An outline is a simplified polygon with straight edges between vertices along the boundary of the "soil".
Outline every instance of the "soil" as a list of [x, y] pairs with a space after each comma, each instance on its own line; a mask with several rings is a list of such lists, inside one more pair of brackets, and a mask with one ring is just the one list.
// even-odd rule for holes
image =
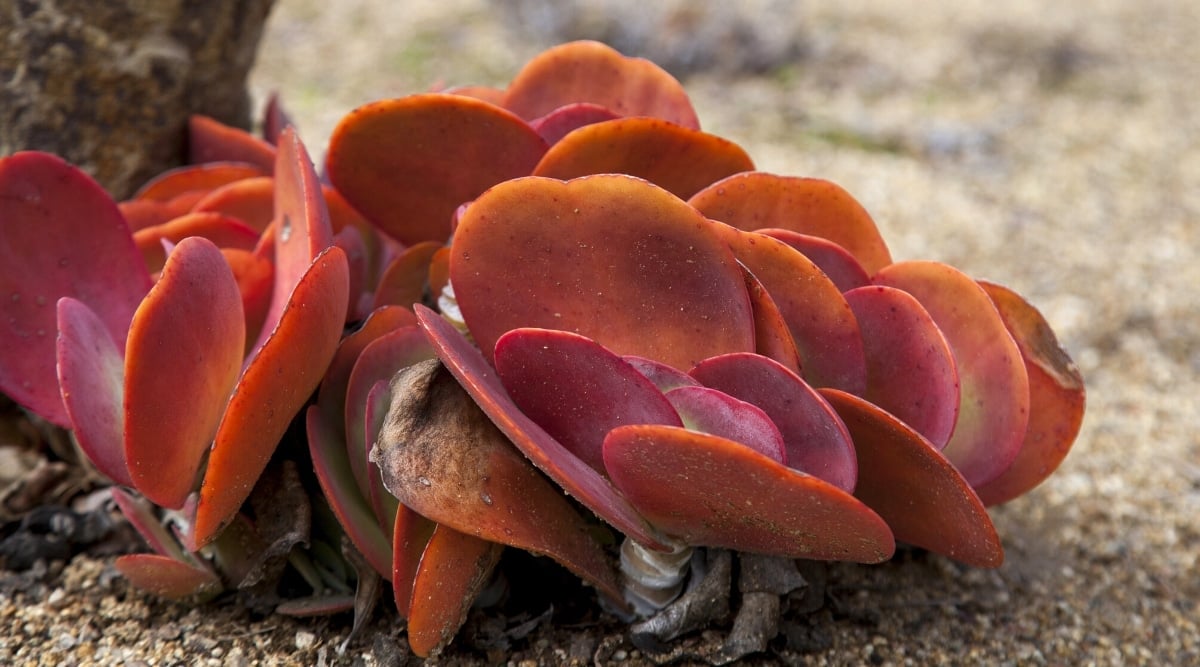
[[[1169, 0], [1006, 2], [1002, 13], [983, 1], [924, 3], [852, 0], [838, 3], [755, 2], [736, 36], [786, 28], [788, 45], [751, 61], [721, 56], [746, 46], [716, 29], [705, 62], [735, 65], [693, 68], [685, 79], [706, 129], [741, 143], [765, 171], [830, 178], [854, 193], [874, 215], [896, 258], [941, 260], [1019, 291], [1042, 310], [1088, 381], [1088, 411], [1077, 444], [1057, 474], [1033, 492], [991, 512], [1007, 549], [1003, 567], [982, 571], [909, 549], [881, 566], [831, 565], [821, 610], [805, 614], [803, 600], [789, 600], [780, 636], [746, 664], [858, 665], [949, 664], [1200, 664], [1200, 342], [1200, 252], [1200, 5]], [[595, 25], [649, 49], [668, 44], [615, 19], [599, 24], [575, 3], [535, 29], [521, 28], [505, 2], [345, 0], [336, 7], [313, 0], [278, 0], [252, 77], [256, 94], [278, 89], [311, 148], [323, 146], [339, 117], [360, 103], [449, 83], [504, 84], [523, 60], [554, 41], [583, 36]], [[130, 589], [105, 559], [84, 557], [0, 579], [0, 664], [411, 665], [401, 623], [384, 607], [343, 651], [349, 618], [302, 620], [255, 615], [227, 599], [192, 607], [164, 602]], [[649, 664], [614, 618], [597, 612], [583, 593], [546, 599], [513, 613], [475, 613], [454, 645], [432, 664]], [[680, 640], [681, 662], [687, 664], [721, 639], [728, 624]], [[662, 18], [660, 29], [707, 28], [696, 11]], [[545, 579], [529, 579], [523, 586], [546, 588]]]

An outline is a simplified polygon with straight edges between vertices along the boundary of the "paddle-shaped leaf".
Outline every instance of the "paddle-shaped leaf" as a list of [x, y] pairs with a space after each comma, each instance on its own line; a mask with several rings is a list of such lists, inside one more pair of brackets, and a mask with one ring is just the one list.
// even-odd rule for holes
[[512, 402], [493, 369], [474, 345], [450, 323], [429, 309], [419, 305], [415, 309], [418, 318], [440, 359], [492, 421], [533, 464], [557, 483], [570, 495], [622, 532], [650, 548], [669, 550], [640, 516], [603, 476], [567, 450], [528, 417]]
[[57, 370], [62, 397], [76, 441], [87, 457], [100, 472], [119, 484], [133, 486], [125, 459], [122, 400], [124, 389], [124, 360], [104, 324], [94, 312], [83, 303], [69, 296], [58, 300]]
[[135, 313], [130, 328], [125, 356], [124, 435], [125, 455], [134, 486], [157, 505], [179, 509], [193, 490], [202, 459], [207, 452], [240, 371], [245, 343], [245, 324], [241, 297], [235, 278], [218, 247], [204, 238], [193, 237], [182, 240], [170, 255], [160, 278]]
[[751, 404], [734, 398], [723, 392], [704, 386], [687, 386], [674, 389], [666, 393], [667, 398], [678, 413], [686, 428], [722, 437], [742, 444], [780, 463], [787, 464], [785, 444], [779, 430], [761, 409]]
[[349, 285], [348, 266], [340, 248], [330, 247], [319, 256], [298, 283], [276, 327], [245, 368], [218, 429], [202, 487], [195, 523], [195, 546], [205, 545], [234, 514], [248, 495], [292, 419], [316, 388], [336, 349], [345, 318]]
[[102, 187], [83, 172], [51, 154], [24, 152], [0, 159], [0, 301], [0, 390], [22, 405], [59, 426], [71, 426], [58, 386], [55, 343], [56, 305], [61, 297], [73, 297], [86, 305], [99, 317], [119, 351], [123, 351], [130, 318], [152, 283], [118, 208]]
[[883, 286], [870, 286], [851, 290], [845, 294], [862, 331], [867, 362], [867, 387], [863, 397], [892, 414], [923, 436], [939, 451], [947, 444], [955, 425], [959, 408], [958, 374], [950, 347], [928, 313], [915, 298], [903, 291]]
[[533, 171], [533, 175], [565, 180], [593, 174], [626, 174], [650, 181], [685, 200], [713, 182], [754, 168], [753, 161], [739, 145], [717, 136], [655, 118], [633, 117], [590, 124], [570, 132], [551, 147]]
[[665, 392], [678, 387], [699, 385], [699, 382], [686, 373], [671, 366], [655, 361], [634, 355], [625, 355], [622, 359], [654, 384], [660, 392]]
[[822, 179], [779, 176], [763, 172], [739, 173], [712, 184], [691, 198], [689, 202], [708, 217], [748, 231], [770, 228], [780, 228], [827, 239], [843, 247], [855, 257], [869, 275], [892, 262], [890, 254], [871, 216], [851, 195], [838, 185]]
[[239, 128], [228, 126], [210, 117], [201, 115], [191, 115], [188, 122], [189, 138], [188, 146], [190, 163], [195, 164], [223, 161], [241, 162], [251, 164], [270, 174], [275, 165], [276, 151], [274, 146]]
[[779, 307], [763, 285], [752, 273], [743, 266], [743, 273], [753, 310], [756, 343], [755, 348], [757, 353], [775, 360], [797, 374], [801, 374], [802, 362], [795, 341], [785, 318]]
[[393, 596], [398, 611], [402, 617], [407, 619], [411, 611], [413, 587], [422, 556], [435, 528], [436, 524], [403, 505], [399, 505], [395, 517], [393, 532], [393, 551], [394, 555], [392, 569]]
[[271, 172], [260, 167], [241, 162], [212, 162], [203, 164], [180, 167], [163, 172], [146, 183], [135, 194], [133, 199], [168, 202], [184, 195], [192, 195], [202, 197], [214, 189], [239, 180], [265, 176], [269, 176]]
[[239, 180], [214, 189], [197, 202], [193, 207], [192, 212], [216, 212], [239, 219], [245, 224], [260, 233], [269, 225], [274, 216], [274, 180], [270, 177], [264, 176]]
[[134, 554], [117, 557], [114, 567], [137, 588], [161, 597], [179, 600], [195, 596], [201, 597], [217, 593], [221, 588], [220, 580], [214, 572], [206, 568], [157, 554]]
[[1016, 344], [988, 295], [974, 280], [950, 266], [932, 261], [908, 261], [887, 266], [873, 277], [877, 284], [901, 289], [913, 295], [928, 312], [945, 337], [953, 353], [960, 384], [960, 409], [954, 432], [943, 451], [972, 485], [977, 487], [997, 477], [1012, 464], [1024, 439], [1029, 418], [1030, 398], [1028, 376]]
[[562, 331], [522, 328], [505, 333], [496, 344], [494, 362], [501, 382], [516, 406], [573, 454], [603, 474], [602, 446], [605, 435], [615, 427], [626, 424], [658, 424], [684, 426], [671, 403], [648, 379], [620, 357], [586, 337]]
[[524, 121], [501, 108], [465, 96], [430, 93], [372, 103], [352, 111], [334, 130], [327, 157], [327, 169], [330, 180], [352, 205], [385, 233], [407, 245], [428, 241], [446, 242], [453, 213], [460, 204], [472, 200], [490, 186], [512, 178], [530, 174], [546, 149], [546, 143]]
[[573, 103], [558, 108], [537, 119], [531, 121], [530, 125], [543, 139], [549, 145], [553, 145], [572, 131], [580, 127], [622, 117], [606, 107], [590, 103]]
[[581, 102], [595, 104], [609, 109], [622, 116], [647, 116], [659, 118], [690, 128], [699, 129], [699, 121], [686, 93], [680, 83], [667, 72], [648, 60], [624, 56], [607, 45], [593, 41], [576, 41], [548, 49], [529, 61], [508, 86], [501, 104], [523, 118], [532, 121], [568, 104]]
[[148, 271], [155, 273], [161, 270], [167, 259], [165, 245], [174, 245], [189, 237], [201, 237], [213, 242], [218, 247], [251, 250], [256, 246], [259, 236], [258, 232], [237, 219], [214, 212], [188, 213], [153, 227], [139, 230], [134, 233], [134, 240], [143, 256]]
[[482, 539], [518, 547], [533, 553], [548, 555], [614, 599], [621, 599], [615, 573], [586, 522], [560, 492], [521, 455], [483, 413], [442, 364], [432, 360], [407, 368], [393, 378], [391, 390], [393, 401], [371, 458], [380, 466], [387, 489], [404, 505], [433, 521]]
[[1059, 344], [1051, 328], [1040, 313], [1012, 290], [998, 285], [980, 281], [981, 285], [996, 306], [1006, 327], [1014, 337], [1023, 359], [1030, 383], [1031, 409], [1029, 425], [1017, 457], [1009, 468], [994, 480], [975, 488], [986, 505], [993, 505], [1006, 502], [1036, 487], [1054, 471], [1066, 456], [1080, 429], [1086, 400], [1083, 379], [1076, 366]]
[[866, 271], [845, 248], [827, 239], [784, 229], [767, 229], [755, 230], [759, 233], [782, 241], [795, 248], [811, 260], [844, 292], [854, 288], [866, 286], [871, 284], [870, 278]]
[[378, 308], [383, 305], [390, 304], [411, 308], [412, 304], [422, 302], [429, 279], [430, 265], [436, 252], [443, 247], [441, 243], [429, 241], [417, 244], [407, 248], [390, 263], [383, 272], [373, 297], [373, 307]]
[[386, 578], [391, 578], [393, 554], [384, 531], [379, 525], [371, 507], [357, 483], [351, 470], [342, 433], [334, 429], [320, 409], [315, 405], [309, 407], [305, 413], [307, 438], [315, 472], [323, 494], [350, 540], [375, 571]]
[[785, 460], [788, 466], [817, 477], [848, 492], [854, 490], [857, 473], [857, 465], [850, 437], [842, 423], [824, 400], [796, 374], [777, 362], [762, 356], [744, 353], [723, 355], [704, 360], [689, 373], [702, 384], [754, 405], [763, 410], [781, 432], [787, 452]]
[[487, 582], [503, 550], [502, 545], [456, 531], [444, 525], [437, 525], [422, 556], [414, 582], [408, 616], [407, 631], [410, 648], [419, 657], [436, 656], [450, 641], [465, 621], [470, 607]]
[[719, 547], [798, 558], [876, 563], [891, 557], [895, 547], [892, 533], [882, 519], [850, 494], [826, 482], [783, 465], [743, 445], [720, 437], [668, 426], [632, 425], [615, 428], [604, 441], [604, 459], [613, 482], [653, 525], [689, 544]]
[[861, 398], [826, 388], [820, 392], [835, 408], [852, 434], [859, 461], [859, 480], [855, 495], [885, 519], [899, 541], [904, 541], [979, 567], [997, 567], [1003, 562], [1003, 550], [998, 534], [983, 504], [952, 464], [915, 431], [891, 415]]
[[685, 369], [704, 358], [727, 352], [754, 350], [753, 316], [740, 268], [710, 223], [673, 195], [642, 180], [622, 175], [599, 175], [567, 182], [535, 177], [511, 180], [491, 189], [468, 207], [459, 224], [450, 261], [450, 275], [459, 307], [476, 342], [489, 358], [499, 337], [513, 328], [532, 327], [571, 331], [584, 335], [618, 354], [635, 354]]
[[718, 223], [716, 227], [739, 261], [749, 270], [770, 296], [790, 330], [802, 363], [802, 375], [812, 386], [830, 386], [858, 394], [864, 390], [866, 382], [866, 363], [860, 331], [850, 308], [837, 286], [812, 262], [798, 251], [779, 240]]

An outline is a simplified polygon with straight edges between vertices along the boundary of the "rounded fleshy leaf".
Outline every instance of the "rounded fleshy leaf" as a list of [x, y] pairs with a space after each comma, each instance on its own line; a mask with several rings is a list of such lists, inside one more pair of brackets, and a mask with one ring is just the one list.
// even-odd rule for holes
[[743, 273], [753, 310], [756, 343], [755, 351], [759, 354], [777, 361], [798, 375], [802, 372], [802, 361], [790, 328], [779, 307], [763, 285], [751, 272], [743, 267]]
[[857, 464], [849, 434], [830, 406], [801, 378], [781, 364], [763, 356], [752, 354], [729, 354], [707, 359], [692, 369], [691, 375], [705, 386], [716, 389], [762, 409], [780, 431], [786, 447], [786, 461], [788, 466], [817, 477], [848, 492], [854, 489], [857, 476]]
[[193, 538], [197, 547], [208, 543], [236, 512], [251, 490], [289, 424], [317, 386], [336, 349], [345, 319], [349, 283], [348, 268], [344, 254], [339, 248], [331, 247], [318, 256], [296, 286], [276, 327], [245, 368], [218, 428], [201, 490]]
[[239, 180], [216, 188], [207, 194], [193, 206], [192, 212], [216, 212], [239, 219], [245, 224], [260, 233], [269, 225], [274, 216], [274, 181], [272, 177], [264, 176]]
[[1010, 289], [994, 284], [980, 281], [981, 285], [996, 306], [1006, 327], [1013, 336], [1021, 353], [1029, 379], [1031, 402], [1029, 425], [1018, 454], [1012, 465], [998, 477], [975, 489], [985, 504], [994, 505], [1016, 498], [1040, 484], [1057, 468], [1069, 451], [1081, 427], [1086, 401], [1083, 378], [1072, 360], [1060, 346], [1052, 330], [1040, 312]]
[[136, 312], [131, 323], [125, 357], [124, 418], [124, 451], [134, 485], [143, 495], [162, 507], [180, 508], [193, 490], [201, 462], [209, 447], [241, 369], [245, 342], [245, 324], [241, 295], [232, 271], [215, 245], [203, 238], [186, 238], [177, 245], [167, 262], [160, 278]]
[[143, 256], [148, 272], [159, 272], [167, 260], [167, 252], [163, 244], [174, 245], [188, 237], [201, 237], [213, 242], [217, 247], [251, 250], [256, 246], [260, 234], [241, 221], [215, 212], [204, 212], [187, 214], [157, 226], [139, 230], [134, 233], [134, 240]]
[[156, 513], [156, 509], [145, 499], [139, 496], [135, 496], [118, 486], [112, 486], [110, 492], [113, 500], [123, 516], [154, 552], [160, 555], [169, 557], [175, 560], [184, 561], [190, 558], [183, 550], [177, 539], [168, 531]]
[[802, 364], [802, 375], [812, 386], [828, 386], [859, 394], [866, 388], [866, 361], [860, 332], [852, 311], [838, 288], [813, 262], [785, 243], [756, 233], [742, 231], [719, 223], [717, 227], [737, 258], [763, 286], [774, 302], [790, 330]]
[[57, 368], [63, 403], [67, 412], [75, 439], [86, 456], [98, 470], [118, 484], [132, 486], [125, 458], [122, 401], [124, 390], [124, 360], [104, 324], [94, 312], [83, 303], [70, 297], [62, 297], [57, 304], [58, 335], [57, 342]]
[[100, 318], [119, 351], [123, 351], [131, 317], [152, 283], [118, 207], [97, 182], [56, 156], [34, 152], [22, 152], [0, 159], [0, 301], [0, 390], [22, 405], [55, 424], [69, 428], [70, 422], [59, 391], [55, 351], [56, 305], [61, 297], [72, 297], [87, 305]]
[[609, 560], [592, 533], [592, 528], [559, 491], [522, 456], [479, 408], [441, 363], [429, 361], [411, 367], [394, 376], [391, 385], [392, 402], [383, 428], [372, 452], [372, 460], [380, 466], [387, 489], [404, 505], [438, 523], [486, 540], [505, 544], [550, 557], [615, 599], [619, 599], [619, 584]]
[[413, 589], [422, 556], [435, 528], [436, 524], [403, 505], [398, 505], [393, 528], [393, 556], [392, 572], [393, 596], [399, 614], [406, 620], [410, 614]]
[[960, 386], [960, 408], [955, 430], [943, 451], [972, 485], [977, 487], [996, 478], [1010, 466], [1016, 457], [1027, 430], [1030, 406], [1029, 380], [1018, 347], [988, 295], [975, 281], [953, 267], [932, 261], [910, 261], [890, 265], [874, 276], [877, 284], [901, 289], [913, 295], [929, 313], [949, 344], [958, 370]]
[[608, 46], [594, 41], [576, 41], [545, 50], [528, 62], [511, 82], [501, 104], [526, 120], [533, 120], [571, 103], [592, 103], [609, 109], [622, 116], [650, 116], [699, 130], [698, 118], [682, 85], [661, 67], [645, 59], [627, 57]]
[[686, 386], [696, 386], [700, 383], [686, 373], [671, 366], [655, 361], [634, 355], [624, 355], [622, 359], [654, 384], [660, 392], [664, 393], [674, 388]]
[[314, 469], [324, 497], [351, 541], [375, 571], [385, 578], [391, 578], [393, 553], [386, 535], [378, 524], [372, 508], [357, 484], [350, 467], [343, 435], [333, 426], [316, 405], [309, 407], [305, 413], [307, 438]]
[[395, 306], [384, 306], [370, 313], [358, 329], [347, 335], [341, 340], [334, 356], [324, 374], [318, 395], [318, 403], [324, 415], [339, 432], [344, 432], [346, 396], [351, 374], [362, 352], [368, 345], [386, 334], [417, 323], [415, 316], [408, 310]]
[[642, 518], [603, 476], [570, 452], [520, 411], [501, 384], [495, 371], [477, 348], [449, 322], [424, 306], [416, 305], [416, 315], [442, 362], [490, 419], [534, 465], [552, 479], [570, 495], [622, 532], [650, 548], [668, 550]]
[[863, 397], [898, 418], [940, 450], [944, 448], [954, 429], [959, 409], [959, 384], [958, 373], [949, 344], [928, 313], [913, 296], [900, 290], [882, 286], [870, 286], [851, 290], [845, 294], [862, 331], [867, 361], [867, 387]]
[[891, 531], [880, 517], [848, 493], [826, 482], [783, 465], [741, 444], [716, 436], [673, 427], [650, 425], [630, 425], [614, 429], [605, 440], [604, 459], [613, 482], [653, 525], [689, 544], [720, 547], [786, 557], [876, 563], [892, 556], [895, 546]]
[[456, 86], [437, 91], [430, 91], [464, 96], [492, 104], [496, 106], [501, 106], [505, 91], [496, 87], [480, 85], [465, 85], [463, 86]]
[[444, 525], [437, 525], [423, 553], [413, 585], [407, 625], [408, 642], [413, 653], [422, 658], [436, 656], [452, 639], [464, 622], [475, 599], [487, 584], [503, 550], [502, 545], [456, 531]]
[[[364, 401], [364, 429], [365, 445], [362, 458], [367, 461], [367, 480], [366, 495], [382, 529], [386, 532], [389, 539], [393, 537], [392, 533], [396, 521], [395, 516], [399, 506], [398, 500], [388, 492], [383, 482], [381, 473], [378, 467], [370, 458], [371, 451], [377, 441], [386, 421], [387, 412], [392, 400], [389, 379], [377, 381], [370, 389]], [[428, 357], [433, 358], [432, 351]]]
[[167, 202], [148, 200], [126, 200], [118, 203], [118, 208], [125, 219], [131, 232], [161, 224], [178, 216], [187, 211], [180, 211]]
[[176, 600], [180, 600], [196, 596], [204, 596], [216, 593], [221, 590], [220, 578], [209, 569], [157, 554], [132, 554], [118, 557], [114, 563], [115, 568], [135, 587], [161, 597]]
[[686, 428], [722, 437], [742, 444], [775, 461], [786, 465], [786, 451], [782, 435], [763, 410], [751, 404], [734, 398], [723, 392], [704, 386], [689, 386], [674, 389], [666, 393], [667, 398], [678, 413]]
[[740, 268], [709, 222], [673, 195], [642, 180], [622, 175], [599, 175], [567, 182], [535, 177], [512, 180], [491, 189], [467, 208], [457, 229], [449, 272], [459, 307], [476, 342], [489, 358], [500, 335], [514, 328], [533, 327], [571, 331], [584, 335], [618, 354], [635, 354], [685, 369], [704, 358], [726, 352], [754, 349], [753, 317]]
[[870, 276], [857, 260], [843, 247], [827, 239], [784, 229], [768, 229], [755, 230], [759, 233], [775, 238], [795, 248], [811, 260], [844, 292], [871, 284]]
[[245, 319], [246, 353], [248, 355], [257, 339], [265, 321], [270, 304], [274, 283], [274, 266], [272, 262], [251, 252], [235, 249], [226, 248], [221, 251], [234, 274], [242, 299], [243, 310]]
[[820, 179], [780, 176], [763, 172], [751, 172], [738, 174], [711, 184], [688, 201], [708, 217], [747, 231], [753, 231], [765, 228], [780, 228], [827, 239], [841, 246], [851, 253], [868, 273], [872, 274], [891, 262], [890, 253], [871, 216], [847, 191], [832, 182]]
[[308, 272], [316, 257], [326, 249], [334, 245], [334, 236], [320, 181], [304, 146], [292, 128], [287, 128], [280, 137], [275, 172], [275, 216], [269, 233], [273, 242], [275, 273], [271, 303], [262, 328], [252, 350], [258, 350], [272, 334], [283, 312], [291, 304], [291, 296], [302, 276]]
[[507, 333], [496, 342], [494, 361], [501, 383], [520, 410], [572, 453], [599, 472], [604, 473], [601, 449], [605, 435], [615, 427], [626, 424], [659, 424], [684, 426], [670, 401], [644, 376], [620, 357], [586, 337], [564, 331], [522, 328]]
[[827, 389], [821, 393], [835, 408], [852, 434], [859, 461], [859, 484], [854, 494], [887, 521], [897, 539], [978, 567], [998, 567], [1003, 561], [1003, 549], [997, 532], [984, 506], [966, 481], [949, 461], [915, 431], [885, 411], [862, 399], [846, 393]]
[[423, 94], [372, 103], [352, 111], [334, 130], [327, 157], [327, 170], [331, 181], [348, 201], [381, 230], [407, 246], [424, 241], [446, 242], [455, 209], [497, 183], [530, 173], [547, 148], [545, 142], [524, 121], [501, 108], [465, 96], [441, 94]]
[[190, 163], [195, 164], [217, 162], [241, 162], [253, 165], [269, 174], [274, 169], [276, 154], [275, 147], [239, 128], [228, 126], [210, 117], [201, 115], [191, 115], [188, 122], [189, 140], [188, 146]]
[[169, 202], [184, 195], [203, 196], [214, 189], [239, 180], [270, 175], [270, 171], [253, 165], [241, 162], [214, 162], [203, 164], [180, 167], [166, 171], [149, 181], [136, 192], [133, 199]]
[[622, 117], [606, 107], [590, 103], [571, 103], [558, 108], [537, 119], [531, 121], [530, 125], [543, 139], [547, 144], [552, 146], [572, 131], [584, 126], [600, 122], [616, 119]]
[[389, 264], [384, 271], [374, 294], [374, 307], [379, 308], [387, 303], [410, 308], [414, 303], [422, 302], [428, 282], [430, 266], [436, 252], [444, 246], [440, 243], [430, 241], [417, 244], [406, 249]]
[[553, 145], [533, 170], [533, 175], [565, 180], [595, 174], [627, 174], [648, 180], [685, 200], [714, 181], [755, 168], [751, 159], [740, 146], [720, 137], [655, 118], [633, 117], [595, 123], [574, 130]]

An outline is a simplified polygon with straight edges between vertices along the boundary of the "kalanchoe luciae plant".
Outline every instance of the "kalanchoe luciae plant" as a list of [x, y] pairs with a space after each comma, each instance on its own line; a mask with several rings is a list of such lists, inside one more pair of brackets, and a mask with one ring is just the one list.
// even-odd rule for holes
[[[1067, 453], [1083, 414], [1083, 383], [1040, 314], [1014, 293], [935, 262], [894, 262], [871, 216], [844, 190], [828, 181], [762, 174], [739, 146], [703, 131], [680, 83], [654, 65], [589, 41], [551, 49], [532, 60], [505, 89], [464, 88], [377, 102], [355, 110], [334, 130], [322, 184], [277, 104], [268, 109], [265, 141], [199, 117], [189, 127], [194, 165], [166, 173], [117, 206], [79, 172], [49, 156], [23, 153], [0, 161], [5, 260], [0, 280], [15, 296], [5, 307], [0, 387], [31, 410], [70, 429], [99, 470], [138, 492], [113, 495], [156, 552], [119, 561], [135, 583], [168, 595], [194, 594], [268, 576], [245, 551], [214, 571], [210, 554], [258, 540], [254, 553], [287, 553], [319, 585], [324, 578], [290, 547], [304, 536], [264, 539], [254, 486], [289, 424], [300, 415], [314, 470], [328, 505], [363, 558], [359, 600], [371, 598], [371, 571], [389, 581], [415, 653], [434, 654], [451, 640], [507, 545], [549, 556], [591, 584], [620, 615], [657, 615], [635, 626], [634, 637], [658, 642], [705, 623], [715, 611], [693, 613], [695, 598], [729, 596], [731, 551], [741, 559], [742, 608], [778, 609], [777, 597], [802, 584], [792, 558], [881, 562], [905, 541], [976, 566], [997, 567], [1004, 554], [985, 507], [1019, 496], [1047, 477]], [[626, 537], [618, 559], [603, 546], [581, 505]], [[741, 614], [726, 654], [729, 659], [755, 648], [735, 636], [763, 634]], [[172, 511], [174, 537], [140, 496]]]

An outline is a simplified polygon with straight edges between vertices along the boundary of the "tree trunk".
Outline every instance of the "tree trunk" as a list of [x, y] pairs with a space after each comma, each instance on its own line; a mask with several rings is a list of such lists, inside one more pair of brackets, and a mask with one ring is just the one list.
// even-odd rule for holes
[[0, 156], [21, 150], [40, 150], [54, 153], [88, 171], [117, 198], [124, 198], [155, 173], [182, 163], [186, 149], [186, 121], [191, 113], [205, 114], [237, 126], [248, 127], [251, 105], [245, 84], [272, 0], [0, 0], [0, 152]]

